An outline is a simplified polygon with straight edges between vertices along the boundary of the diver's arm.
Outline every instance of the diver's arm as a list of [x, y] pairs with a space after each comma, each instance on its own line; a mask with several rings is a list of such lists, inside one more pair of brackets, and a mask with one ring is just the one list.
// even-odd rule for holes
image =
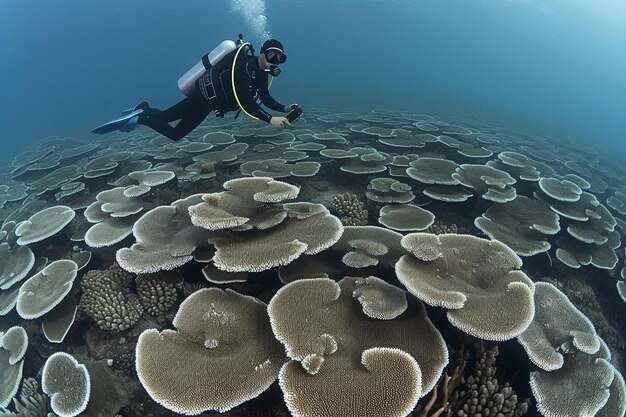
[[250, 94], [250, 78], [246, 69], [246, 64], [241, 64], [236, 67], [235, 74], [235, 87], [237, 91], [237, 96], [241, 105], [246, 112], [268, 123], [271, 121], [272, 116], [259, 106], [255, 100], [253, 100]]
[[269, 92], [267, 77], [266, 74], [258, 91], [261, 98], [263, 104], [267, 107], [275, 111], [284, 112], [287, 106], [283, 105], [273, 98]]

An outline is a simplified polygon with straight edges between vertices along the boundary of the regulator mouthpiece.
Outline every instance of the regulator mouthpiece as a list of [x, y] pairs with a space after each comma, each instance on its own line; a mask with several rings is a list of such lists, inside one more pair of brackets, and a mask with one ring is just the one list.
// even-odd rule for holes
[[273, 77], [277, 77], [280, 75], [281, 71], [279, 67], [275, 65], [271, 65], [269, 69], [265, 70], [268, 71]]

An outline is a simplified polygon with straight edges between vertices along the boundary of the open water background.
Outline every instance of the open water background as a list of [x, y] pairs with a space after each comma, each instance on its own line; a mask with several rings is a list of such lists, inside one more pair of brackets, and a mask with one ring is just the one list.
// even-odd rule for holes
[[[408, 1], [344, 0], [338, 1], [260, 0], [89, 0], [2, 0], [0, 7], [0, 140], [3, 144], [2, 160], [7, 160], [23, 146], [48, 135], [81, 135], [144, 98], [156, 107], [166, 107], [183, 98], [176, 85], [177, 78], [220, 41], [242, 33], [259, 48], [264, 30], [284, 42], [289, 58], [272, 92], [282, 102], [310, 103], [340, 110], [362, 107], [402, 107], [442, 114], [481, 115], [498, 120], [507, 120], [540, 132], [556, 132], [566, 140], [575, 136], [612, 152], [626, 150], [626, 24], [626, 3], [617, 0], [595, 1], [466, 0]], [[264, 11], [265, 22], [256, 18]]]

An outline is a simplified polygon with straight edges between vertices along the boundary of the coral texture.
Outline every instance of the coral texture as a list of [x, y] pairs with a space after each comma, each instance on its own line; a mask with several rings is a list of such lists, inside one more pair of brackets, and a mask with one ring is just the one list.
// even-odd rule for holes
[[368, 213], [363, 203], [359, 201], [358, 197], [355, 194], [347, 193], [337, 195], [333, 198], [332, 207], [341, 216], [340, 219], [344, 226], [358, 226], [367, 225]]
[[133, 276], [120, 268], [117, 264], [113, 264], [109, 269], [88, 271], [83, 277], [81, 284], [83, 292], [80, 302], [80, 309], [88, 316], [103, 330], [114, 332], [119, 332], [127, 330], [136, 322], [144, 311], [136, 295], [131, 292], [130, 287], [133, 281]]

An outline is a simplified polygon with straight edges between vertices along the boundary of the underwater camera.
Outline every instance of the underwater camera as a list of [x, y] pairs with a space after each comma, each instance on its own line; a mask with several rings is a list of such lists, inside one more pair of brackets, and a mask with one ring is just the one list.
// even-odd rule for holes
[[301, 108], [297, 105], [295, 105], [291, 111], [286, 117], [290, 124], [291, 123], [292, 123], [301, 116], [302, 116], [303, 112], [302, 108]]

